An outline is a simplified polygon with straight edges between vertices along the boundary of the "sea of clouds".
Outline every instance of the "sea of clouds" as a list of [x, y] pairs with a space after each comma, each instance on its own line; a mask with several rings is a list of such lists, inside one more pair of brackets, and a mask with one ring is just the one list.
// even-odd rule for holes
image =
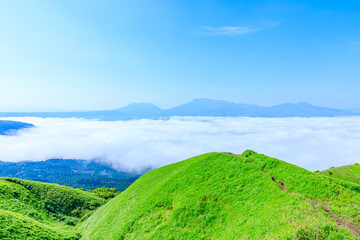
[[118, 169], [135, 171], [150, 167], [153, 168], [180, 161], [193, 156], [209, 152], [227, 152], [242, 153], [247, 148], [292, 163], [310, 170], [322, 170], [334, 166], [338, 166], [360, 162], [360, 117], [332, 118], [257, 118], [235, 117], [175, 117], [168, 120], [148, 120], [116, 121], [112, 122], [78, 119], [38, 118], [28, 118], [2, 118], [6, 120], [14, 120], [35, 124], [35, 128], [23, 130], [12, 136], [0, 136], [0, 160], [14, 162], [27, 160], [32, 161], [40, 161], [52, 158], [100, 160], [111, 164]]

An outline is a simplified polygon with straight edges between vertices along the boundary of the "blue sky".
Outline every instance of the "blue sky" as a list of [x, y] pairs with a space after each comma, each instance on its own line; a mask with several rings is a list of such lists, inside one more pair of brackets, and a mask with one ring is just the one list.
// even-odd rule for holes
[[101, 1], [63, 0], [0, 0], [0, 111], [38, 110], [109, 109], [123, 106], [132, 102], [150, 102], [165, 108], [202, 97], [269, 106], [286, 102], [306, 101], [318, 105], [340, 108], [360, 108], [360, 2], [324, 0], [310, 1], [278, 1], [274, 0], [254, 1], [226, 1], [200, 0], [194, 1], [166, 0]]

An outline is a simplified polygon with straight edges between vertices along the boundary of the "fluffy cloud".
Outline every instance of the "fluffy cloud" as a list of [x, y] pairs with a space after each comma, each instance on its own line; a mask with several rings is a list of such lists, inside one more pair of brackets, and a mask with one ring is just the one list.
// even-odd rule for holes
[[30, 118], [6, 118], [10, 120], [15, 120], [35, 124], [36, 128], [20, 131], [16, 136], [0, 136], [0, 161], [21, 161], [25, 160], [38, 161], [55, 158], [98, 159], [110, 163], [118, 169], [137, 170], [148, 167], [156, 167], [175, 162], [203, 153], [217, 151], [228, 151], [236, 153], [249, 149], [275, 157], [311, 170], [321, 169], [360, 162], [360, 117], [338, 118], [224, 118], [201, 117], [176, 117], [169, 120], [142, 120], [107, 122], [78, 119]]

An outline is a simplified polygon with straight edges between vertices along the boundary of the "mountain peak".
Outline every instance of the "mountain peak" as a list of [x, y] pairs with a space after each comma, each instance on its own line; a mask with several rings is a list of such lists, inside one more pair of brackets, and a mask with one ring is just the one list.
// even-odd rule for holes
[[162, 109], [155, 105], [151, 103], [132, 103], [122, 108], [116, 109], [116, 110], [125, 114], [130, 117], [140, 118], [145, 117], [157, 117], [162, 110]]
[[224, 103], [231, 103], [229, 102], [224, 100], [220, 100], [205, 98], [196, 98], [189, 102], [190, 103], [221, 103], [219, 102]]
[[297, 102], [295, 103], [287, 103], [279, 104], [272, 107], [284, 106], [293, 107], [299, 106], [310, 107], [315, 106], [307, 102]]
[[159, 107], [151, 103], [132, 103], [122, 108], [119, 109], [124, 109], [128, 108], [128, 109], [132, 108], [133, 109], [138, 108], [136, 109], [142, 108], [146, 108], [151, 109], [149, 108], [156, 109], [160, 109]]
[[295, 105], [308, 106], [313, 106], [313, 105], [307, 102], [298, 102], [293, 104]]

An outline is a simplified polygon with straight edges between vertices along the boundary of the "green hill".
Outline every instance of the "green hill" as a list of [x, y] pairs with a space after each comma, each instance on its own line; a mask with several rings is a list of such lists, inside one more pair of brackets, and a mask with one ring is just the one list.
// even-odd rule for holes
[[[12, 178], [0, 178], [0, 239], [84, 239], [194, 239], [356, 239], [360, 234], [360, 187], [354, 179], [352, 183], [341, 177], [335, 178], [337, 173], [330, 174], [325, 171], [320, 174], [311, 172], [291, 164], [250, 151], [245, 151], [241, 156], [230, 153], [209, 153], [151, 171], [141, 177], [125, 191], [96, 210], [95, 209], [106, 202], [92, 193], [54, 184], [48, 184]], [[358, 165], [329, 169], [340, 174], [358, 167]]]
[[360, 184], [360, 165], [356, 163], [357, 164], [338, 167], [334, 168], [334, 167], [324, 171], [321, 171], [320, 174], [334, 178], [338, 179], [343, 180], [357, 184]]
[[0, 239], [80, 239], [80, 234], [74, 230], [74, 225], [86, 214], [95, 209], [104, 203], [102, 199], [89, 192], [79, 190], [54, 184], [48, 184], [11, 178], [0, 178]]
[[209, 153], [151, 171], [141, 177], [124, 192], [100, 208], [79, 227], [83, 235], [82, 239], [230, 239], [354, 239], [360, 235], [360, 190], [355, 186], [317, 174], [279, 160], [248, 151], [241, 155]]

